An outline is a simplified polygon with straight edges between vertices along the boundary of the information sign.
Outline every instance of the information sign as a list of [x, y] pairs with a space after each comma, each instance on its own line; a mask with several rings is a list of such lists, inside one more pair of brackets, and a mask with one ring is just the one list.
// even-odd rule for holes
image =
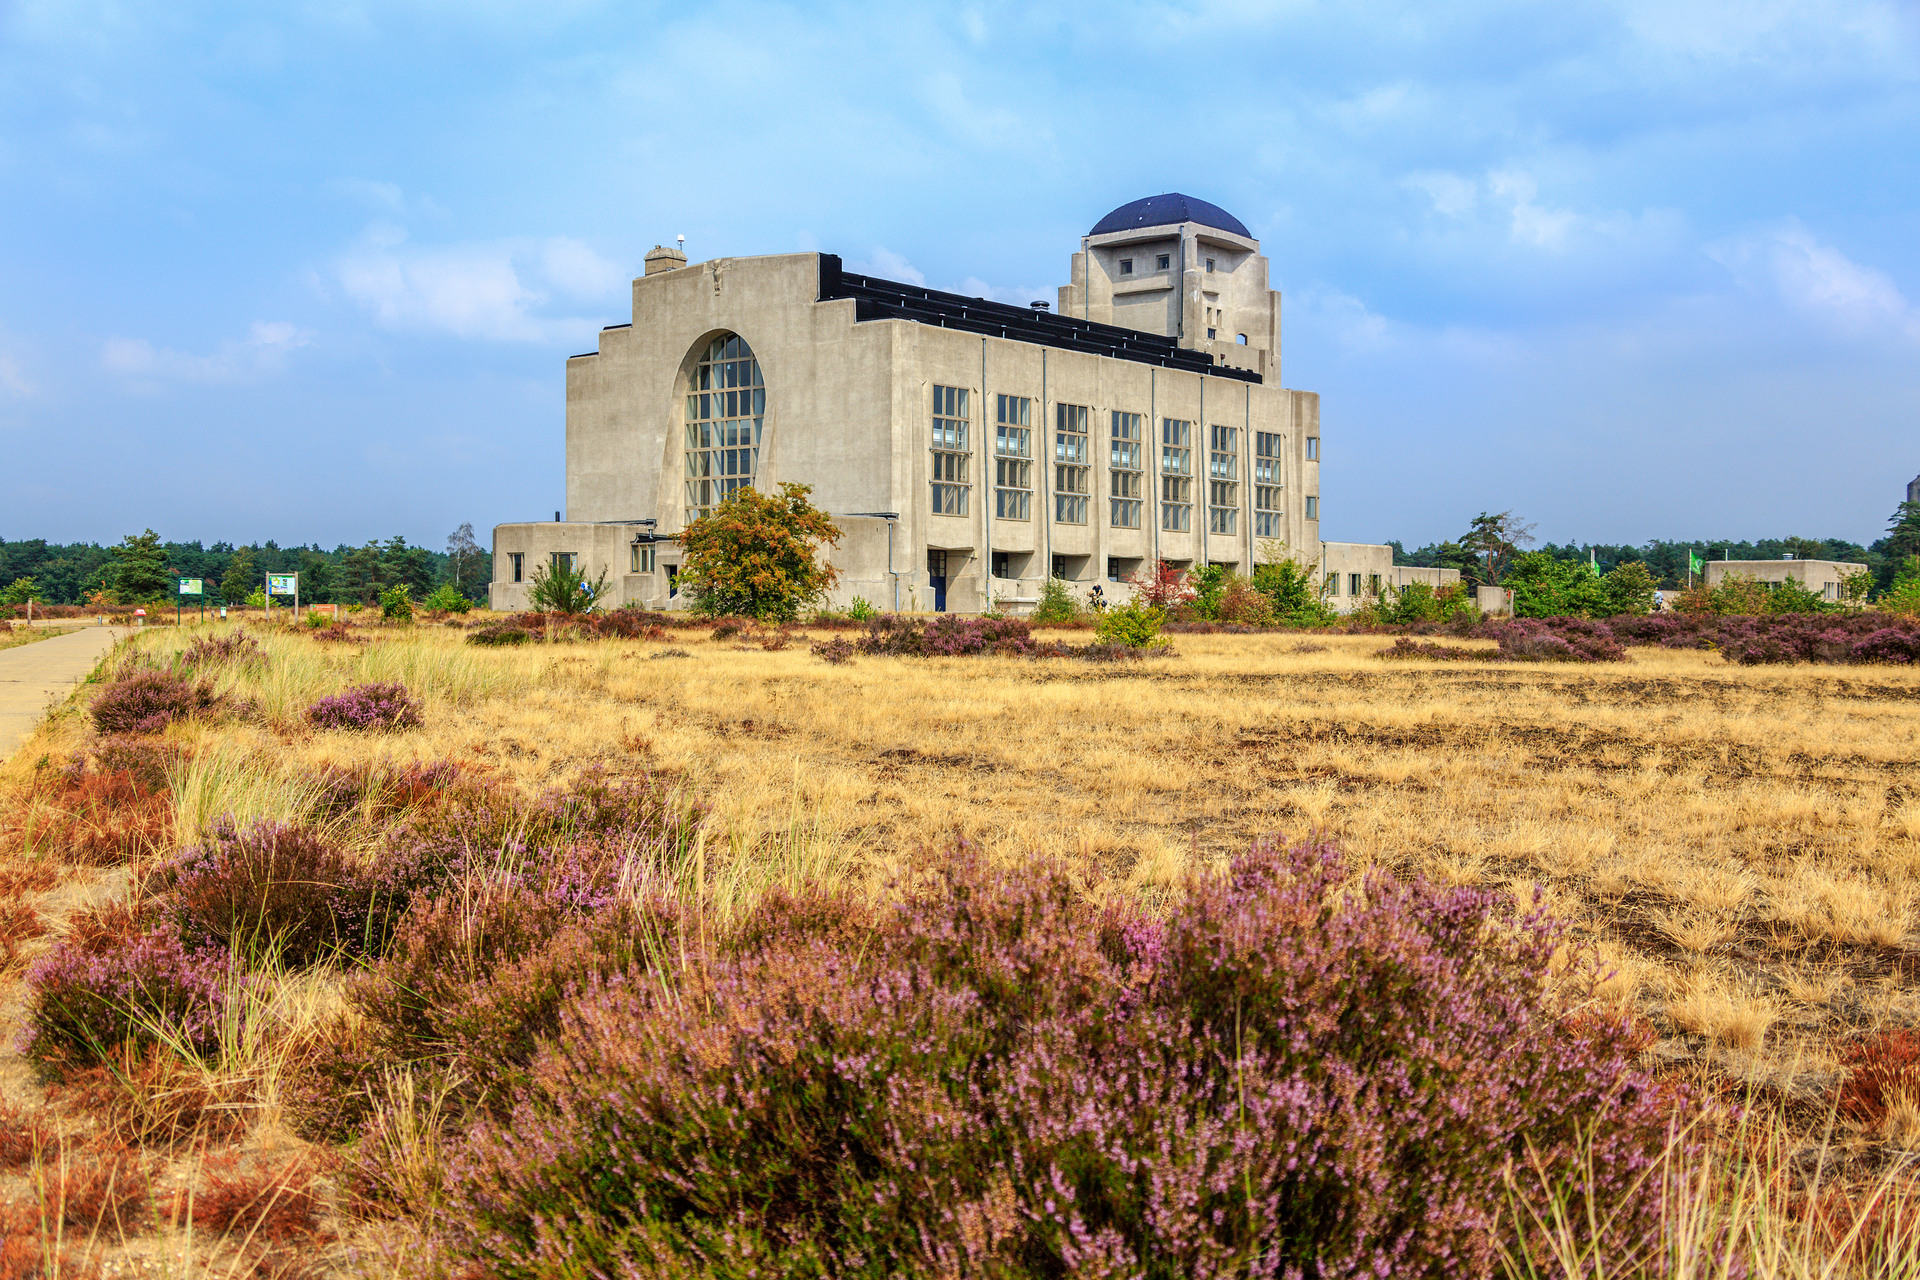
[[275, 575], [269, 574], [267, 580], [269, 594], [292, 595], [297, 594], [297, 574]]
[[179, 594], [203, 595], [203, 578], [179, 578]]

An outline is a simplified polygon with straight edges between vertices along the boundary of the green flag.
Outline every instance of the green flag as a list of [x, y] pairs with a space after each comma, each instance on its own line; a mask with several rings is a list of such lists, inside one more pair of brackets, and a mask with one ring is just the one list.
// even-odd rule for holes
[[1700, 556], [1690, 551], [1690, 571], [1694, 573], [1704, 573], [1704, 562]]

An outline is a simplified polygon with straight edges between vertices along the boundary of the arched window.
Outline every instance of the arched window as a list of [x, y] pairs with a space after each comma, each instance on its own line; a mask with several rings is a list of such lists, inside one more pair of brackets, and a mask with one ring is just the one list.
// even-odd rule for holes
[[747, 342], [731, 333], [712, 340], [694, 368], [686, 409], [685, 518], [689, 524], [718, 505], [734, 491], [754, 484], [765, 413], [765, 391], [759, 366]]

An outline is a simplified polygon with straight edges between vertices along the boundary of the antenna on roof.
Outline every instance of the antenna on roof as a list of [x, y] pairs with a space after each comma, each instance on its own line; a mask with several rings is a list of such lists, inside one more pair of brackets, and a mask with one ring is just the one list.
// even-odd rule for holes
[[677, 245], [681, 252], [684, 259], [684, 247], [686, 239], [685, 234], [678, 234], [676, 237]]

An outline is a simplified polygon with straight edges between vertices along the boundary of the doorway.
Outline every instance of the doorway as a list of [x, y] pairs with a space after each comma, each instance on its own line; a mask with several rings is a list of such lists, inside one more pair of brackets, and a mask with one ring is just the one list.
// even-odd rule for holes
[[945, 612], [947, 607], [947, 552], [943, 550], [928, 550], [928, 568], [929, 582], [933, 597], [934, 611]]

